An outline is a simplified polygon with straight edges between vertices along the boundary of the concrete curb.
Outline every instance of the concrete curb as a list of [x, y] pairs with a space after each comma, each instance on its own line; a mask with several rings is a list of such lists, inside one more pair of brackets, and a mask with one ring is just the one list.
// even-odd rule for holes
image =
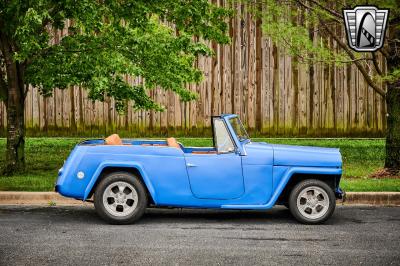
[[364, 204], [382, 206], [400, 206], [400, 192], [349, 192], [347, 193], [346, 194], [346, 199], [344, 203], [345, 204]]
[[64, 197], [59, 194], [55, 192], [32, 192], [4, 191], [0, 191], [0, 205], [48, 205], [52, 206], [57, 205], [63, 206], [80, 205], [90, 205], [91, 203]]
[[[0, 205], [48, 205], [52, 206], [57, 205], [61, 206], [78, 205], [91, 205], [91, 203], [64, 197], [55, 192], [24, 192], [0, 191]], [[347, 192], [346, 197], [345, 205], [363, 204], [381, 206], [400, 206], [400, 192]], [[342, 200], [338, 200], [337, 204], [342, 204]]]

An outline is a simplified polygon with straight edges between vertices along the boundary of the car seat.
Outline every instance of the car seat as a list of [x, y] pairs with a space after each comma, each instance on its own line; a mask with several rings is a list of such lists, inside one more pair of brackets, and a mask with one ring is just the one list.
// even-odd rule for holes
[[171, 137], [169, 138], [167, 138], [167, 143], [169, 147], [171, 147], [181, 149], [181, 147], [178, 143], [175, 138]]
[[108, 145], [123, 145], [122, 139], [120, 138], [118, 134], [113, 134], [109, 136], [110, 137], [105, 138], [105, 144]]

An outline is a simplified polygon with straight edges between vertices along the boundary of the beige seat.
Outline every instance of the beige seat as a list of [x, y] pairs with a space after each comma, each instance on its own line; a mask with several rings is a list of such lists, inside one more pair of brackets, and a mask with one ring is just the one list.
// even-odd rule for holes
[[108, 145], [123, 145], [122, 140], [119, 136], [118, 134], [113, 134], [111, 135], [105, 139], [105, 144]]
[[167, 138], [167, 143], [169, 147], [171, 147], [181, 149], [181, 147], [178, 143], [175, 138], [171, 137], [169, 138]]

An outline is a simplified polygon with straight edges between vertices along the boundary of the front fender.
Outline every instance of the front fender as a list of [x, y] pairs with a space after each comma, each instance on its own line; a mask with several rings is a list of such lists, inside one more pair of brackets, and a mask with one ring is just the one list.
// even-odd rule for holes
[[104, 161], [99, 164], [99, 165], [92, 177], [85, 190], [83, 200], [86, 200], [92, 190], [94, 185], [100, 176], [103, 170], [107, 167], [117, 167], [134, 169], [138, 170], [141, 175], [144, 182], [154, 202], [157, 203], [156, 194], [153, 186], [149, 178], [144, 169], [143, 165], [137, 162], [115, 161]]
[[290, 179], [294, 174], [303, 174], [336, 175], [342, 175], [342, 168], [332, 168], [310, 167], [281, 167], [277, 166], [279, 167], [274, 167], [273, 173], [274, 191], [272, 197], [268, 200], [267, 200], [265, 204], [255, 205], [222, 205], [221, 208], [238, 209], [268, 209], [273, 207]]

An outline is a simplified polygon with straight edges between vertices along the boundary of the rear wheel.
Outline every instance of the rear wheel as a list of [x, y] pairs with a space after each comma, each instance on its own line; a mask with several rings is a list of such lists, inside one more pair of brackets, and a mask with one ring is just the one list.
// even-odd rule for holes
[[289, 198], [289, 208], [292, 214], [299, 222], [307, 224], [319, 224], [324, 222], [331, 217], [335, 209], [336, 203], [336, 199], [333, 191], [326, 183], [319, 180], [309, 179], [301, 182], [296, 185], [291, 192]]
[[94, 201], [95, 208], [100, 217], [109, 223], [114, 224], [129, 224], [134, 222], [140, 218], [144, 213], [147, 206], [147, 196], [145, 188], [141, 181], [135, 175], [125, 172], [116, 172], [108, 175], [99, 183], [95, 190]]

